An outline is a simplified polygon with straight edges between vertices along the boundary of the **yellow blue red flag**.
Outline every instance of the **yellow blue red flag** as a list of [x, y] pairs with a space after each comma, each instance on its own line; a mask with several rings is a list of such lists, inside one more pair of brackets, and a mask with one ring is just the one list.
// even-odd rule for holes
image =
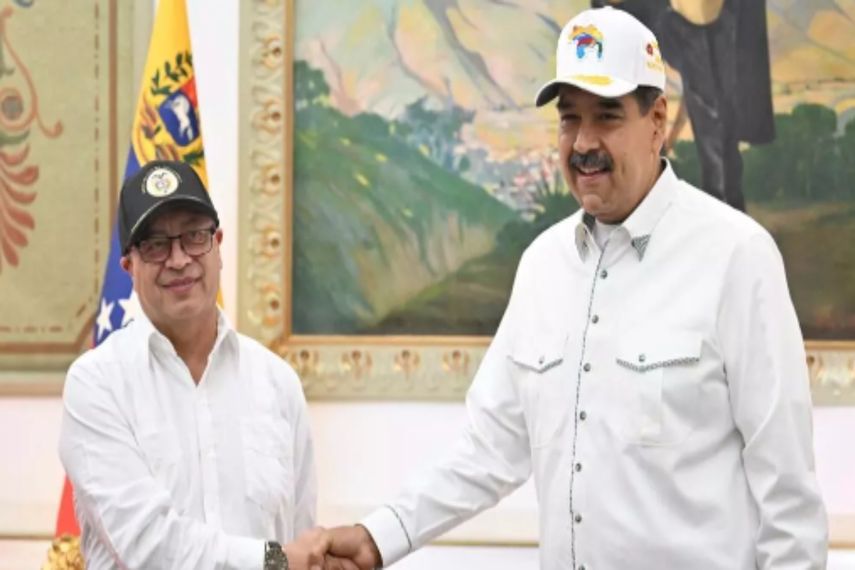
[[[193, 166], [207, 188], [207, 179], [187, 14], [185, 0], [160, 0], [158, 6], [135, 112], [124, 178], [132, 177], [141, 166], [152, 160], [182, 160]], [[116, 225], [114, 223], [101, 300], [94, 332], [94, 345], [99, 344], [113, 331], [126, 326], [140, 310], [129, 276], [119, 267], [121, 252]]]

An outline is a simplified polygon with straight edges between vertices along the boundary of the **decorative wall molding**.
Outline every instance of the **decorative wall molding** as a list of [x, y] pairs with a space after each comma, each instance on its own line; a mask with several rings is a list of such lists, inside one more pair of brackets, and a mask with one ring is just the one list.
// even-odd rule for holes
[[283, 0], [254, 0], [241, 3], [240, 39], [241, 43], [240, 67], [240, 190], [239, 205], [241, 214], [238, 281], [240, 290], [239, 323], [241, 330], [269, 345], [285, 333], [288, 316], [286, 307], [288, 299], [286, 272], [290, 259], [290, 245], [286, 237], [290, 231], [290, 207], [287, 188], [291, 171], [291, 113], [285, 104], [291, 90], [291, 14], [290, 3]]
[[455, 342], [451, 339], [438, 339], [432, 342], [416, 337], [401, 337], [390, 339], [364, 341], [358, 337], [338, 340], [298, 337], [279, 341], [273, 348], [295, 368], [303, 382], [305, 393], [309, 399], [362, 400], [400, 400], [461, 401], [485, 351], [488, 340], [461, 338]]
[[151, 8], [151, 1], [91, 0], [80, 4], [56, 6], [38, 0], [11, 3], [2, 10], [2, 88], [3, 182], [13, 199], [0, 208], [1, 217], [15, 222], [7, 231], [14, 247], [5, 244], [0, 263], [0, 395], [44, 395], [61, 391], [61, 382], [55, 384], [52, 373], [65, 369], [90, 344], [94, 317], [98, 307], [118, 189], [129, 144], [128, 138], [139, 76], [134, 62], [139, 49], [138, 32], [148, 21], [135, 18]]
[[808, 368], [810, 375], [810, 382], [814, 405], [855, 405], [855, 343], [832, 343], [811, 341], [806, 343]]

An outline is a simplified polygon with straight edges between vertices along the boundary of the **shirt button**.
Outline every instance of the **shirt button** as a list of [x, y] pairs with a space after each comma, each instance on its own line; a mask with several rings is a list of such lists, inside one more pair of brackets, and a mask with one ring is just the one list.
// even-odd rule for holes
[[590, 363], [585, 363], [583, 367], [583, 369], [585, 372], [589, 372], [591, 369], [592, 368]]
[[644, 363], [646, 360], [646, 355], [642, 353], [638, 357], [638, 361], [642, 363]]
[[583, 421], [586, 420], [587, 416], [587, 414], [584, 410], [579, 413], [579, 419]]
[[591, 321], [591, 322], [595, 324], [599, 322], [599, 316], [595, 314], [595, 315], [592, 316]]
[[544, 356], [540, 356], [538, 360], [538, 364], [541, 365], [544, 363], [545, 359], [545, 357]]
[[586, 570], [586, 566], [583, 564], [582, 564], [578, 566], [578, 570]]
[[600, 276], [602, 279], [606, 279], [608, 276], [608, 271], [604, 269], [600, 272]]
[[576, 472], [580, 472], [582, 469], [582, 464], [580, 463], [576, 463], [574, 467]]
[[582, 517], [580, 514], [576, 514], [574, 517], [574, 521], [577, 523], [581, 523], [582, 521]]

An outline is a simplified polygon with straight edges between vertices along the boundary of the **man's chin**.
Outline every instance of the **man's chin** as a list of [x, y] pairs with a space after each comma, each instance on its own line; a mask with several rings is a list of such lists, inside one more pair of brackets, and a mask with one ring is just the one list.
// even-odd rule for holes
[[196, 319], [200, 317], [205, 312], [199, 299], [187, 298], [175, 300], [165, 311], [170, 318], [178, 322]]
[[599, 217], [605, 214], [606, 205], [602, 198], [597, 194], [589, 193], [591, 194], [582, 194], [581, 199], [581, 208], [587, 213], [599, 219]]

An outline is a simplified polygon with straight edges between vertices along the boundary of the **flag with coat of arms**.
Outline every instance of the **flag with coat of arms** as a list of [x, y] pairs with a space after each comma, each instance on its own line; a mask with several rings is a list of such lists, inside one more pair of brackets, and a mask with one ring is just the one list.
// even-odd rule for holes
[[[124, 179], [134, 175], [142, 165], [152, 160], [179, 160], [189, 163], [196, 171], [207, 188], [207, 179], [191, 46], [185, 0], [159, 0], [135, 112]], [[102, 291], [93, 332], [93, 345], [97, 346], [113, 332], [123, 327], [142, 312], [129, 276], [120, 266], [121, 248], [119, 244], [117, 226], [114, 222]], [[78, 539], [80, 532], [74, 512], [71, 486], [66, 478], [58, 515], [55, 540], [43, 568], [83, 568]]]

